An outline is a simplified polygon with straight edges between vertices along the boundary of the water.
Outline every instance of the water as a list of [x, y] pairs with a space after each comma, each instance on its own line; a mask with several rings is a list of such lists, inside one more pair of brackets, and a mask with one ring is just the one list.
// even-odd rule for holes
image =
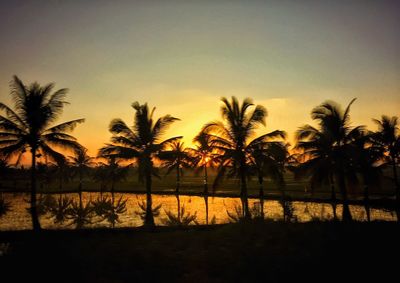
[[[29, 208], [29, 194], [12, 194], [4, 193], [4, 198], [11, 203], [11, 210], [5, 215], [0, 218], [0, 230], [18, 230], [31, 229], [32, 227], [30, 214], [27, 209]], [[236, 198], [208, 197], [208, 221], [216, 224], [225, 223], [232, 221], [227, 212], [235, 216], [236, 214], [236, 209], [240, 208], [240, 199]], [[292, 202], [293, 215], [298, 222], [306, 222], [314, 219], [325, 220], [329, 220], [333, 218], [333, 212], [330, 204]], [[121, 194], [115, 193], [115, 199], [122, 197], [127, 200], [126, 206], [127, 211], [119, 216], [120, 223], [116, 223], [115, 227], [137, 227], [143, 224], [141, 217], [134, 212], [141, 212], [138, 204], [146, 199], [144, 194]], [[185, 213], [192, 215], [196, 214], [196, 223], [191, 224], [206, 224], [206, 212], [205, 199], [202, 197], [190, 196], [179, 196], [180, 206], [185, 208]], [[177, 209], [178, 205], [176, 196], [170, 195], [153, 195], [153, 208], [161, 204], [160, 213], [155, 219], [156, 225], [166, 225], [167, 211], [177, 216]], [[278, 201], [264, 201], [264, 210], [265, 218], [277, 221], [283, 219], [283, 211], [282, 207]], [[70, 221], [60, 224], [55, 224], [49, 213], [40, 217], [40, 221], [43, 228], [50, 229], [69, 228], [74, 230], [75, 225], [70, 225]], [[395, 221], [396, 217], [394, 213], [380, 209], [371, 209], [371, 220]], [[360, 221], [367, 221], [366, 214], [364, 207], [360, 206], [349, 206], [354, 219]], [[249, 199], [249, 204], [253, 213], [260, 210], [260, 204], [259, 200], [253, 199]], [[83, 193], [83, 202], [85, 203], [98, 197], [100, 193]], [[87, 227], [111, 227], [107, 221], [96, 221], [95, 223], [87, 225]], [[337, 205], [337, 213], [339, 220], [341, 217], [342, 205]], [[66, 194], [66, 196], [78, 200], [78, 194]]]

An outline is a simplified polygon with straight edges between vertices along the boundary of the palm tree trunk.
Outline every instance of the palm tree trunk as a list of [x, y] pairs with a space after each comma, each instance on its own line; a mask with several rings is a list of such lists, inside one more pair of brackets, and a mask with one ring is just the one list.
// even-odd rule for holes
[[208, 165], [204, 164], [204, 195], [208, 195], [208, 179], [207, 166]]
[[206, 214], [206, 225], [210, 224], [209, 223], [208, 221], [209, 217], [209, 212], [208, 201], [208, 197], [206, 194], [204, 197], [205, 202]]
[[59, 184], [59, 188], [60, 194], [61, 194], [63, 187], [63, 169], [60, 168]]
[[[330, 179], [331, 195], [331, 204], [333, 213], [334, 221], [337, 221], [337, 201], [335, 189], [334, 183], [334, 179], [332, 174], [330, 174]], [[322, 215], [321, 216], [322, 218]]]
[[82, 178], [83, 180], [82, 176], [82, 172], [80, 170], [79, 175], [79, 180], [78, 193], [79, 197], [80, 209], [82, 209]]
[[352, 220], [351, 212], [350, 211], [348, 201], [346, 184], [344, 176], [344, 172], [340, 172], [339, 175], [339, 184], [341, 192], [343, 204], [342, 221], [347, 222]]
[[152, 208], [152, 199], [151, 190], [152, 184], [151, 171], [146, 170], [146, 206], [145, 225], [148, 226], [154, 226], [154, 218]]
[[179, 194], [180, 186], [180, 171], [179, 164], [176, 169], [177, 170], [176, 173], [176, 194]]
[[260, 207], [260, 211], [262, 219], [264, 219], [264, 193], [263, 178], [262, 174], [259, 174], [258, 178], [259, 186], [259, 191]]
[[370, 222], [371, 220], [370, 215], [370, 211], [369, 194], [369, 187], [366, 185], [364, 185], [364, 205], [366, 212], [367, 217], [367, 221]]
[[283, 222], [286, 222], [288, 219], [288, 205], [286, 197], [285, 191], [282, 184], [279, 184], [279, 189], [281, 193], [281, 203], [283, 210]]
[[393, 176], [396, 188], [396, 209], [397, 221], [400, 222], [400, 185], [398, 179], [397, 173], [396, 164], [394, 156], [391, 156], [392, 166], [393, 172]]
[[[114, 198], [115, 200], [114, 193], [115, 189], [114, 188], [114, 181], [112, 180], [111, 190], [111, 194], [112, 208], [112, 212], [114, 216], [115, 212], [114, 209], [115, 211], [114, 201], [115, 203]], [[113, 219], [112, 224], [112, 228], [116, 227], [115, 226], [115, 222]]]
[[251, 214], [249, 209], [248, 198], [247, 186], [245, 170], [244, 164], [241, 164], [240, 170], [240, 174], [241, 194], [241, 198], [243, 210], [243, 217], [246, 219], [251, 219]]
[[31, 151], [32, 155], [31, 176], [31, 213], [33, 228], [34, 231], [38, 231], [42, 229], [41, 228], [37, 213], [37, 209], [36, 188], [36, 148], [32, 148]]
[[180, 223], [181, 220], [181, 212], [180, 201], [179, 194], [176, 194], [177, 202], [177, 216]]

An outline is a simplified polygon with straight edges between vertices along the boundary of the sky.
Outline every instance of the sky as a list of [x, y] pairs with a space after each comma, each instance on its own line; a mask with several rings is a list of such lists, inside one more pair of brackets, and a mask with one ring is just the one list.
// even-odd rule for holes
[[130, 106], [135, 100], [156, 107], [155, 116], [169, 114], [182, 119], [171, 126], [165, 137], [183, 135], [185, 144], [190, 146], [193, 138], [205, 123], [220, 118], [220, 98], [235, 96], [241, 99], [251, 96], [256, 104], [263, 104], [268, 109], [267, 126], [259, 130], [260, 134], [279, 129], [289, 132], [289, 140], [293, 142], [293, 134], [299, 126], [312, 122], [310, 115], [312, 108], [327, 100], [334, 100], [346, 107], [352, 98], [357, 98], [350, 111], [353, 125], [364, 124], [375, 130], [370, 118], [379, 118], [382, 114], [399, 116], [400, 106], [400, 1], [311, 1], [124, 1], [60, 1], [2, 0], [0, 6], [0, 101], [11, 106], [9, 83], [15, 74], [26, 84], [36, 81], [42, 84], [56, 82], [56, 88], [70, 88], [67, 98], [69, 104], [58, 122], [85, 117], [86, 121], [72, 133], [94, 156], [100, 146], [109, 141], [108, 125], [113, 118], [122, 118], [128, 125], [132, 124], [134, 111]]

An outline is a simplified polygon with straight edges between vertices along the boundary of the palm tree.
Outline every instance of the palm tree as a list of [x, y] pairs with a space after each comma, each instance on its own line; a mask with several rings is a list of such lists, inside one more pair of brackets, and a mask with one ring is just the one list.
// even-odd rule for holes
[[378, 130], [373, 136], [374, 141], [376, 146], [380, 146], [384, 151], [387, 155], [386, 163], [391, 165], [393, 174], [394, 184], [395, 184], [396, 206], [397, 219], [400, 221], [400, 185], [398, 176], [397, 171], [398, 162], [400, 154], [400, 132], [398, 118], [397, 116], [389, 117], [382, 114], [381, 120], [373, 119], [373, 120], [378, 126]]
[[63, 190], [63, 188], [64, 184], [69, 182], [70, 180], [71, 182], [72, 174], [69, 162], [66, 158], [61, 158], [57, 163], [55, 174], [58, 179], [59, 185], [60, 197]]
[[162, 166], [167, 168], [166, 175], [170, 174], [173, 170], [176, 170], [176, 189], [175, 194], [179, 194], [180, 187], [181, 183], [181, 178], [183, 175], [183, 168], [192, 168], [193, 161], [189, 153], [188, 149], [184, 147], [184, 143], [179, 140], [173, 140], [170, 144], [166, 144], [166, 149], [159, 153], [158, 157], [162, 160]]
[[106, 186], [108, 175], [107, 169], [105, 165], [105, 164], [100, 163], [95, 167], [93, 172], [92, 179], [100, 184], [100, 193], [101, 197]]
[[270, 133], [265, 137], [264, 142], [257, 142], [257, 139], [248, 145], [250, 163], [250, 169], [255, 176], [257, 177], [259, 185], [259, 193], [261, 213], [261, 217], [264, 218], [264, 178], [268, 177], [277, 185], [281, 192], [283, 199], [284, 197], [284, 176], [285, 166], [289, 158], [288, 145], [282, 141], [276, 141], [277, 136], [283, 139], [286, 137], [286, 133], [281, 131], [275, 131]]
[[[106, 181], [107, 182], [108, 180], [111, 184], [111, 188], [110, 189], [112, 194], [112, 198], [114, 199], [115, 187], [115, 185], [118, 181], [125, 180], [127, 177], [130, 164], [126, 166], [121, 166], [119, 161], [118, 160], [117, 161], [115, 156], [104, 156], [106, 157], [103, 157], [107, 159], [107, 163], [104, 163], [100, 162], [100, 163], [103, 167], [104, 172], [103, 177]], [[98, 156], [101, 157], [103, 156]]]
[[195, 148], [189, 148], [188, 150], [192, 158], [194, 164], [199, 169], [203, 171], [203, 179], [204, 189], [203, 191], [204, 195], [208, 195], [208, 172], [207, 168], [213, 168], [217, 167], [218, 163], [218, 154], [215, 153], [213, 148], [211, 144], [212, 140], [211, 136], [201, 131], [193, 140], [194, 145], [195, 143]]
[[360, 136], [354, 136], [354, 143], [356, 146], [354, 153], [355, 153], [357, 170], [360, 174], [363, 180], [364, 205], [366, 210], [367, 220], [369, 222], [371, 221], [370, 208], [370, 187], [379, 185], [382, 175], [382, 168], [384, 164], [380, 162], [384, 154], [381, 147], [377, 147], [373, 142], [373, 133], [369, 132], [360, 132]]
[[41, 87], [36, 81], [28, 86], [24, 85], [22, 81], [16, 75], [11, 82], [11, 94], [14, 104], [14, 110], [0, 102], [0, 109], [5, 112], [5, 116], [0, 116], [0, 154], [8, 159], [16, 156], [18, 161], [28, 148], [31, 155], [31, 211], [33, 227], [34, 230], [40, 230], [40, 224], [37, 216], [36, 205], [36, 159], [42, 155], [57, 161], [63, 158], [63, 155], [55, 150], [53, 146], [66, 149], [76, 149], [81, 147], [75, 138], [66, 133], [73, 130], [77, 124], [84, 122], [84, 119], [78, 119], [63, 123], [55, 126], [51, 126], [61, 114], [65, 104], [68, 104], [65, 100], [67, 89], [62, 89], [52, 92], [55, 84], [51, 83]]
[[203, 191], [205, 204], [206, 214], [206, 224], [208, 225], [209, 214], [208, 195], [209, 194], [208, 187], [208, 168], [216, 168], [219, 162], [218, 155], [215, 151], [211, 144], [211, 136], [201, 131], [193, 140], [194, 145], [195, 143], [195, 148], [189, 148], [189, 153], [192, 158], [194, 167], [196, 165], [195, 173], [199, 173], [199, 169], [203, 171], [203, 183], [204, 187]]
[[328, 184], [330, 189], [331, 197], [331, 202], [334, 220], [337, 220], [337, 216], [336, 203], [337, 201], [334, 174], [335, 174], [333, 166], [334, 162], [332, 145], [330, 140], [325, 135], [323, 132], [309, 125], [304, 125], [296, 133], [296, 137], [297, 143], [294, 149], [302, 152], [294, 155], [297, 161], [293, 169], [296, 179], [300, 179], [309, 177], [311, 191], [313, 194], [316, 188], [321, 186], [324, 184]]
[[331, 187], [332, 198], [336, 199], [334, 186], [336, 182], [339, 187], [343, 203], [343, 220], [348, 221], [352, 219], [348, 202], [348, 184], [354, 179], [355, 173], [355, 159], [353, 155], [355, 150], [354, 138], [364, 131], [364, 126], [350, 127], [350, 118], [349, 114], [350, 108], [355, 99], [353, 99], [346, 108], [344, 112], [339, 105], [332, 101], [325, 102], [313, 109], [311, 115], [313, 120], [317, 121], [319, 129], [309, 125], [302, 126], [296, 133], [297, 144], [295, 148], [302, 151], [301, 156], [304, 162], [299, 167], [300, 172], [306, 176], [310, 176], [311, 187], [317, 186], [323, 183], [329, 183]]
[[265, 119], [267, 115], [267, 111], [265, 107], [257, 104], [251, 112], [250, 109], [254, 104], [250, 98], [245, 98], [241, 105], [239, 103], [236, 97], [232, 97], [230, 101], [225, 98], [220, 99], [223, 103], [221, 110], [222, 117], [224, 122], [218, 121], [212, 122], [205, 125], [202, 131], [210, 136], [212, 147], [220, 153], [220, 162], [213, 187], [215, 189], [222, 177], [226, 174], [226, 170], [229, 168], [228, 173], [228, 177], [237, 177], [240, 181], [240, 193], [243, 209], [243, 216], [248, 219], [251, 218], [248, 202], [247, 183], [247, 179], [250, 175], [249, 166], [249, 155], [251, 150], [255, 145], [264, 143], [271, 138], [271, 134], [266, 134], [251, 140], [254, 137], [255, 131], [260, 125], [265, 125]]
[[75, 172], [75, 174], [78, 174], [79, 182], [78, 190], [80, 206], [82, 203], [82, 195], [83, 179], [84, 175], [88, 173], [90, 167], [92, 167], [95, 165], [94, 158], [89, 156], [87, 153], [87, 149], [83, 147], [82, 147], [75, 151], [75, 156], [70, 156], [71, 161], [71, 165]]
[[180, 119], [167, 115], [161, 117], [155, 121], [153, 117], [155, 107], [150, 112], [147, 103], [142, 105], [135, 101], [132, 106], [136, 112], [132, 128], [128, 126], [120, 119], [115, 119], [111, 121], [109, 129], [112, 134], [111, 143], [106, 145], [98, 151], [100, 156], [112, 156], [124, 160], [134, 160], [138, 163], [139, 176], [139, 180], [145, 182], [146, 190], [146, 206], [145, 225], [154, 226], [154, 218], [152, 212], [152, 200], [151, 196], [152, 180], [152, 176], [155, 172], [153, 164], [154, 160], [158, 159], [158, 155], [165, 147], [165, 145], [170, 144], [172, 141], [180, 139], [182, 137], [176, 137], [161, 141], [161, 137], [165, 132], [168, 126]]

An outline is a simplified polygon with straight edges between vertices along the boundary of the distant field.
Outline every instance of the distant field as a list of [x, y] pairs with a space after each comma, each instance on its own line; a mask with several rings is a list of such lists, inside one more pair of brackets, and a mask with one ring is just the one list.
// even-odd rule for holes
[[[38, 192], [72, 192], [77, 191], [79, 183], [77, 178], [69, 180], [64, 180], [60, 190], [60, 180], [55, 177], [49, 182], [39, 178], [38, 181]], [[311, 196], [310, 187], [307, 180], [295, 180], [293, 174], [289, 172], [285, 174], [285, 192], [294, 197]], [[186, 170], [182, 178], [180, 192], [185, 193], [202, 193], [204, 188], [202, 175], [197, 175], [191, 170]], [[0, 180], [0, 190], [7, 191], [29, 191], [29, 175], [27, 171], [26, 174], [11, 178], [7, 178]], [[115, 184], [115, 190], [122, 192], [136, 192], [145, 190], [144, 184], [139, 182], [136, 170], [131, 168], [127, 178]], [[161, 192], [171, 192], [175, 190], [176, 184], [176, 179], [175, 174], [165, 175], [165, 171], [161, 169], [160, 178], [153, 177], [153, 190]], [[387, 177], [381, 181], [380, 187], [374, 187], [370, 189], [371, 195], [387, 197], [394, 195], [394, 186], [392, 181]], [[239, 181], [236, 179], [229, 179], [225, 178], [215, 190], [216, 193], [239, 193]], [[100, 182], [96, 182], [90, 177], [85, 177], [83, 184], [83, 191], [100, 191], [102, 185]], [[273, 195], [280, 193], [279, 188], [270, 180], [265, 180], [264, 185], [264, 193]], [[248, 189], [250, 195], [257, 195], [259, 191], [259, 185], [255, 178], [248, 180]], [[328, 185], [315, 189], [313, 197], [328, 197], [330, 193]], [[362, 183], [351, 189], [351, 194], [354, 198], [358, 198], [362, 196]], [[215, 172], [210, 172], [209, 177], [209, 191], [211, 192], [215, 176]], [[110, 183], [106, 183], [103, 188], [106, 191], [111, 189]]]

